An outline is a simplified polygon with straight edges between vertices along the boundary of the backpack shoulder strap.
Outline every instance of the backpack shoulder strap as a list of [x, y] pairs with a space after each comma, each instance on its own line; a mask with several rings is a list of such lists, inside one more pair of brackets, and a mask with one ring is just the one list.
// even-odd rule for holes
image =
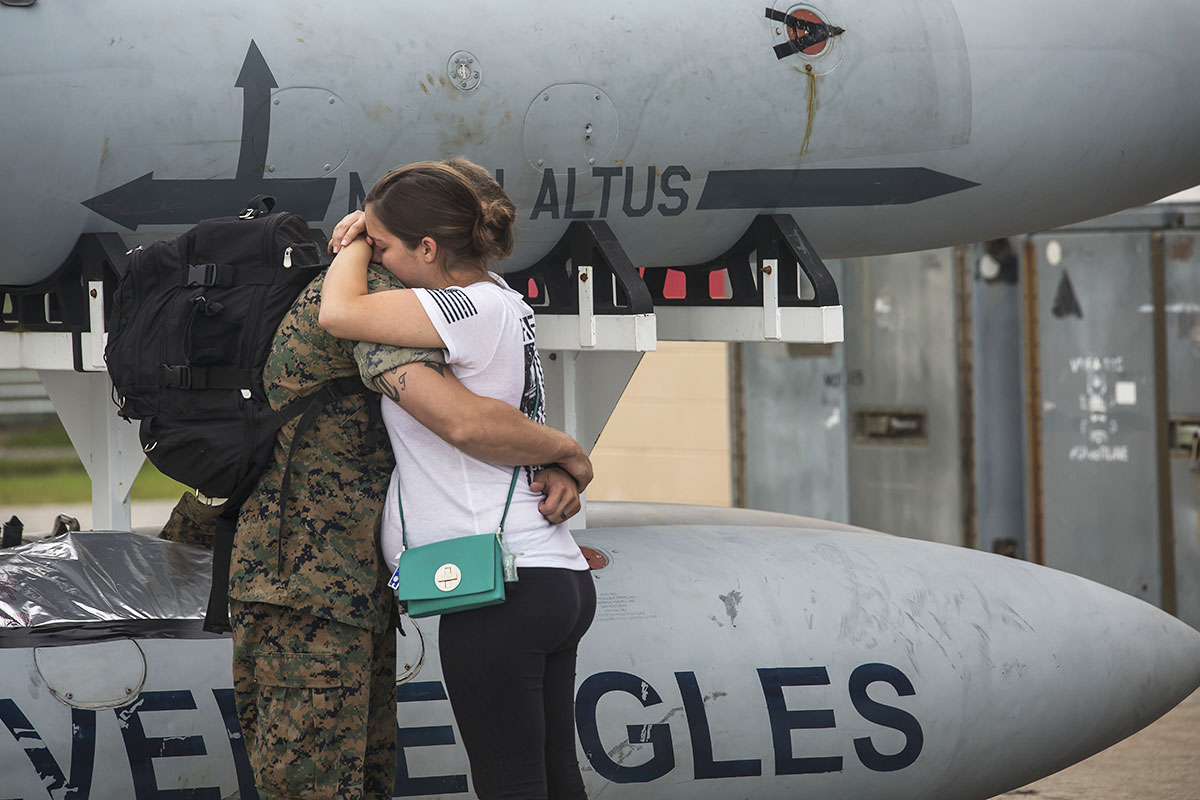
[[[240, 509], [258, 484], [259, 476], [255, 476], [238, 487], [225, 502], [217, 519], [214, 534], [212, 565], [212, 584], [203, 629], [212, 633], [225, 633], [231, 630], [228, 611], [228, 595], [233, 541]], [[293, 401], [279, 411], [265, 435], [274, 436], [290, 420], [301, 417], [291, 440], [280, 493], [280, 528], [279, 537], [281, 544], [288, 520], [286, 512], [291, 479], [291, 463], [302, 435], [317, 418], [328, 404], [351, 394], [367, 394], [371, 391], [355, 376], [335, 380], [327, 383], [315, 393]], [[368, 447], [377, 447], [376, 433], [379, 410], [378, 403], [367, 402], [371, 420]]]

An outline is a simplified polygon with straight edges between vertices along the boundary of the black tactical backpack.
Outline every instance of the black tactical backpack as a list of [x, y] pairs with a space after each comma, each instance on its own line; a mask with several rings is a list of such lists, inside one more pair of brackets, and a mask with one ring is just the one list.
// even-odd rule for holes
[[105, 357], [120, 417], [140, 421], [139, 438], [147, 457], [161, 472], [211, 498], [225, 498], [214, 535], [213, 586], [205, 627], [209, 630], [228, 631], [227, 598], [229, 561], [238, 511], [270, 460], [278, 431], [289, 420], [303, 414], [293, 442], [328, 402], [350, 393], [367, 391], [356, 378], [338, 380], [276, 412], [268, 405], [261, 373], [279, 324], [303, 288], [328, 265], [305, 220], [287, 212], [269, 213], [275, 204], [272, 198], [259, 197], [239, 216], [204, 220], [174, 241], [162, 241], [131, 251], [129, 264], [113, 295]]

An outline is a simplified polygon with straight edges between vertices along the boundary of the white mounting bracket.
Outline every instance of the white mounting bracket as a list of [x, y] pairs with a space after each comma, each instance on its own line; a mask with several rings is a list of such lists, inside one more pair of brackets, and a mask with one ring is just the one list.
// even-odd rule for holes
[[112, 385], [107, 373], [39, 369], [38, 374], [92, 482], [93, 530], [131, 530], [130, 489], [145, 459], [138, 437], [137, 427], [119, 418], [112, 400]]
[[129, 530], [131, 526], [130, 490], [145, 458], [140, 446], [137, 428], [119, 418], [112, 400], [112, 385], [106, 370], [104, 351], [107, 338], [104, 323], [103, 283], [91, 280], [87, 286], [90, 331], [81, 333], [59, 332], [0, 332], [0, 369], [32, 369], [36, 371], [92, 482], [93, 529]]

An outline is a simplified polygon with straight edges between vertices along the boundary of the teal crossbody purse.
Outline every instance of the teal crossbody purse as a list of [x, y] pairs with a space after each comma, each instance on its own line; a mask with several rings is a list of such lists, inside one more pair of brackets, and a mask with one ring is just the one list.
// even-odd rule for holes
[[506, 573], [511, 573], [515, 581], [515, 568], [512, 555], [504, 551], [503, 530], [512, 499], [520, 468], [516, 466], [501, 522], [496, 533], [465, 536], [408, 549], [402, 503], [398, 493], [398, 501], [402, 531], [402, 547], [397, 568], [389, 583], [400, 601], [406, 604], [408, 615], [413, 619], [479, 608], [504, 603]]

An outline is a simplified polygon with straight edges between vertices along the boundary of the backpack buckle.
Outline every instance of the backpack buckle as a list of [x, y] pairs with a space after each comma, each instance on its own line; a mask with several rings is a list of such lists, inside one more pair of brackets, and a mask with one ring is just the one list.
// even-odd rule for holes
[[193, 265], [189, 263], [185, 285], [190, 286], [214, 286], [227, 287], [232, 284], [232, 268], [227, 265], [220, 265], [212, 263]]
[[170, 388], [175, 388], [187, 390], [195, 388], [200, 389], [206, 388], [206, 382], [202, 373], [194, 373], [191, 367], [187, 365], [164, 365], [160, 366], [160, 380], [163, 387]]

